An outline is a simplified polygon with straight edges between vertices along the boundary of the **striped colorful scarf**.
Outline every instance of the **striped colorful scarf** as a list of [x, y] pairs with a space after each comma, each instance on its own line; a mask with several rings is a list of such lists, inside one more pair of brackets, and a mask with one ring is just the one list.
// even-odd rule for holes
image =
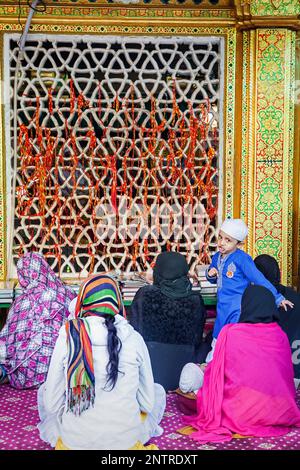
[[78, 296], [75, 312], [75, 319], [66, 323], [67, 340], [68, 350], [68, 369], [67, 373], [68, 389], [68, 410], [72, 411], [75, 415], [80, 415], [82, 411], [87, 409], [94, 404], [95, 396], [95, 381], [91, 342], [90, 337], [90, 326], [86, 318], [90, 316], [97, 316], [123, 314], [123, 303], [118, 286], [113, 279], [106, 275], [94, 275], [89, 277], [81, 287]]

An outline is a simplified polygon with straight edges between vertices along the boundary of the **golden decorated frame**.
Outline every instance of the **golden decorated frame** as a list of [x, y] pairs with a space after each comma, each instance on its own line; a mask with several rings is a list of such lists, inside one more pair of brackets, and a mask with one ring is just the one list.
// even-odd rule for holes
[[[257, 166], [256, 144], [259, 131], [257, 118], [259, 110], [256, 95], [259, 84], [257, 78], [261, 64], [256, 58], [261, 43], [255, 28], [265, 26], [274, 30], [284, 26], [285, 44], [288, 50], [288, 64], [282, 85], [289, 90], [283, 110], [287, 114], [282, 135], [284, 150], [282, 156], [281, 179], [286, 183], [282, 195], [282, 205], [278, 212], [282, 226], [282, 233], [279, 238], [281, 245], [278, 254], [284, 280], [294, 284], [298, 282], [299, 236], [299, 178], [296, 170], [299, 169], [299, 132], [295, 131], [294, 122], [294, 107], [291, 102], [294, 74], [297, 73], [295, 46], [296, 34], [294, 30], [300, 28], [297, 10], [280, 11], [272, 15], [265, 2], [256, 2], [257, 13], [252, 9], [250, 1], [222, 1], [214, 8], [207, 0], [199, 6], [188, 0], [182, 6], [173, 0], [166, 6], [158, 0], [154, 0], [148, 5], [143, 4], [125, 5], [120, 3], [112, 4], [100, 2], [96, 5], [88, 0], [79, 0], [75, 3], [67, 0], [58, 1], [47, 1], [47, 10], [46, 14], [38, 13], [34, 16], [30, 32], [54, 34], [147, 35], [175, 36], [184, 35], [194, 36], [207, 35], [223, 36], [225, 40], [224, 149], [223, 217], [241, 216], [246, 219], [249, 226], [249, 236], [246, 250], [252, 255], [258, 254], [257, 243], [257, 214], [259, 191], [256, 185], [262, 167]], [[6, 208], [4, 122], [2, 104], [1, 111], [0, 150], [0, 280], [6, 280]], [[15, 1], [7, 0], [0, 5], [0, 27], [1, 81], [3, 76], [3, 38], [5, 33], [20, 32], [22, 27], [18, 23], [19, 12]], [[28, 13], [27, 2], [21, 0], [20, 22], [24, 24]], [[299, 105], [296, 105], [296, 122], [299, 122]], [[260, 232], [262, 240], [265, 235]]]

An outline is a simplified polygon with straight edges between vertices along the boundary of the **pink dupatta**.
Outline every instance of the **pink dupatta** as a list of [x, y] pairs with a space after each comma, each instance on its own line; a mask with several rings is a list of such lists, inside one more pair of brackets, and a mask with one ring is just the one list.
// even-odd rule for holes
[[284, 435], [290, 431], [290, 427], [295, 426], [300, 427], [300, 412], [295, 401], [295, 390], [290, 348], [287, 336], [276, 323], [253, 323], [227, 324], [222, 330], [218, 338], [212, 362], [207, 367], [205, 373], [203, 387], [198, 391], [197, 404], [198, 415], [194, 417], [184, 417], [185, 422], [193, 426], [197, 431], [190, 436], [201, 443], [212, 442], [222, 442], [231, 440], [233, 432], [246, 436], [264, 437]]

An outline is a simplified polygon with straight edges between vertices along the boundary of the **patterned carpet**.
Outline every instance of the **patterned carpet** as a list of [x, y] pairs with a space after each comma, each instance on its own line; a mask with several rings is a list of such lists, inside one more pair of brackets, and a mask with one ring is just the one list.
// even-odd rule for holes
[[[36, 426], [38, 422], [38, 416], [36, 400], [36, 390], [21, 391], [15, 390], [5, 384], [0, 387], [0, 450], [51, 450], [50, 446], [41, 441]], [[234, 439], [231, 442], [223, 444], [215, 444], [197, 445], [191, 438], [177, 433], [176, 430], [184, 425], [181, 420], [181, 414], [176, 407], [175, 396], [171, 394], [168, 397], [166, 410], [162, 425], [164, 429], [164, 433], [161, 437], [151, 440], [162, 450], [278, 450], [300, 450], [300, 430], [294, 429], [284, 437], [268, 438]], [[300, 389], [297, 394], [298, 405], [300, 406]]]

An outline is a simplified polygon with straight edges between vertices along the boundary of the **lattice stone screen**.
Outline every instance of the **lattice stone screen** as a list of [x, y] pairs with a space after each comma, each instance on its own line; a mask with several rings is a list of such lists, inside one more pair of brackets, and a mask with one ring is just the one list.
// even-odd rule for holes
[[14, 265], [19, 255], [29, 250], [38, 250], [45, 255], [53, 268], [63, 276], [72, 277], [99, 270], [146, 271], [157, 253], [164, 249], [178, 250], [187, 255], [192, 267], [201, 263], [208, 263], [216, 247], [216, 230], [222, 210], [222, 182], [220, 172], [222, 158], [222, 136], [223, 39], [215, 37], [158, 37], [30, 36], [15, 79], [16, 64], [18, 53], [17, 36], [5, 35], [5, 80], [12, 93], [6, 107], [6, 123], [8, 190], [11, 183], [16, 200], [8, 204], [8, 224], [12, 245], [10, 276], [14, 276]]

